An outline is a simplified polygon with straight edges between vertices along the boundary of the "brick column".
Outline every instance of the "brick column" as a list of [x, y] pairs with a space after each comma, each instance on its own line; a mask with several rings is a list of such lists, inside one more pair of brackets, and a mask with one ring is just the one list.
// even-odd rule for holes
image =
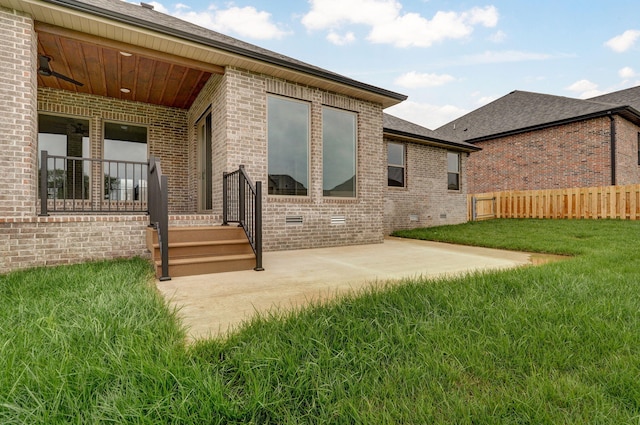
[[3, 46], [0, 56], [0, 80], [3, 86], [0, 107], [0, 178], [2, 185], [0, 192], [0, 217], [17, 217], [32, 216], [36, 214], [37, 182], [37, 76], [36, 70], [37, 56], [37, 41], [32, 19], [9, 9], [0, 8], [0, 36]]

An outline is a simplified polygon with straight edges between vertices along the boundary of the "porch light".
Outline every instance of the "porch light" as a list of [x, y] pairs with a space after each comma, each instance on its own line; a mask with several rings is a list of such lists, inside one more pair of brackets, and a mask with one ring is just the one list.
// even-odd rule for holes
[[120, 88], [120, 91], [123, 93], [127, 94], [131, 92], [131, 90], [127, 88]]

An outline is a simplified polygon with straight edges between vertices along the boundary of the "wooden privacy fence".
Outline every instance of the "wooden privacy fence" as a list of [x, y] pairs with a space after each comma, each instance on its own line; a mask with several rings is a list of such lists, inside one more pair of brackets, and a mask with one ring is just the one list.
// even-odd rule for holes
[[562, 218], [571, 219], [619, 219], [636, 220], [640, 219], [640, 184], [621, 186], [607, 186], [583, 188], [495, 192], [468, 195], [468, 219], [472, 221], [495, 218], [551, 218], [558, 219]]

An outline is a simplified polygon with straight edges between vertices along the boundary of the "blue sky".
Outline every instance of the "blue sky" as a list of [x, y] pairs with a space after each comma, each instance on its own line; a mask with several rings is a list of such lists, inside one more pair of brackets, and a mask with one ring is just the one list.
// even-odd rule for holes
[[242, 40], [373, 85], [409, 95], [408, 101], [385, 111], [389, 113], [433, 129], [516, 89], [578, 98], [585, 98], [640, 85], [640, 0], [601, 1], [585, 0], [313, 0], [236, 0], [232, 2], [212, 0], [163, 1], [150, 3], [158, 10]]

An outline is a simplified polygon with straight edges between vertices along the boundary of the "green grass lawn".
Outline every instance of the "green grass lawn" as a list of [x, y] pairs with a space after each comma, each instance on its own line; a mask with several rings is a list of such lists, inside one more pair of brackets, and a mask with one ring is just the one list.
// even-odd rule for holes
[[110, 423], [163, 424], [271, 423], [276, 424], [358, 423], [376, 424], [640, 424], [640, 223], [619, 221], [494, 220], [485, 222], [401, 232], [400, 236], [531, 251], [573, 255], [570, 260], [538, 266], [445, 279], [406, 282], [291, 313], [257, 318], [224, 340], [201, 341], [190, 347], [184, 345], [184, 330], [153, 287], [151, 267], [143, 260], [106, 262], [26, 271], [0, 276], [0, 424]]

